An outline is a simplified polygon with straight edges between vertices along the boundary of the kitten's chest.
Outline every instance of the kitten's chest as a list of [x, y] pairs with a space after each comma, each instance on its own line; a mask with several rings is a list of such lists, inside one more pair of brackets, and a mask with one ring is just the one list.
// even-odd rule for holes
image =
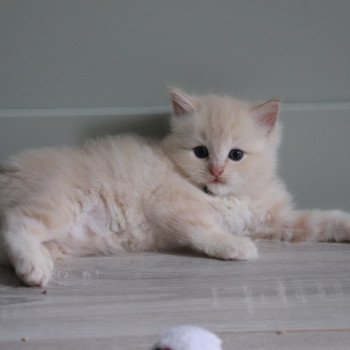
[[264, 225], [269, 215], [269, 207], [263, 202], [257, 201], [247, 196], [237, 197], [232, 195], [221, 199], [220, 201], [222, 206], [221, 213], [226, 221], [230, 227], [236, 230], [239, 228], [243, 235], [247, 232], [254, 230], [258, 227]]

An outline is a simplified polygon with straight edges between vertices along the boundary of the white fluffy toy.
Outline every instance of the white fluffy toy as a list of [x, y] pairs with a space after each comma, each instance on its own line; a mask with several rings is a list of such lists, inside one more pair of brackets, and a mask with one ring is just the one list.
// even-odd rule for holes
[[208, 331], [202, 328], [194, 326], [181, 326], [172, 328], [165, 332], [161, 337], [159, 341], [153, 346], [152, 350], [222, 350], [221, 345], [222, 341], [215, 334]]

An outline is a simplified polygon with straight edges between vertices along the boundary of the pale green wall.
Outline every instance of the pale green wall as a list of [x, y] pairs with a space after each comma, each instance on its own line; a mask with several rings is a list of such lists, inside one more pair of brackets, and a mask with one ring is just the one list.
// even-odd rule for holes
[[0, 109], [16, 108], [124, 106], [159, 106], [168, 104], [165, 90], [167, 84], [175, 84], [193, 91], [233, 92], [242, 96], [256, 97], [281, 96], [287, 101], [350, 101], [350, 0], [187, 0], [110, 0], [0, 0]]

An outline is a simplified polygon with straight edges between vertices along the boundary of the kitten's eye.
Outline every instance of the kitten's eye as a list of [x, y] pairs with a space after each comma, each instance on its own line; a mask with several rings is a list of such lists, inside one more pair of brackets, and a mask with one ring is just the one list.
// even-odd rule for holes
[[229, 153], [229, 158], [236, 162], [241, 160], [243, 158], [244, 154], [244, 152], [242, 150], [238, 149], [232, 149]]
[[200, 158], [204, 158], [208, 157], [209, 153], [207, 148], [204, 146], [198, 146], [194, 148], [194, 153], [196, 156], [196, 157]]

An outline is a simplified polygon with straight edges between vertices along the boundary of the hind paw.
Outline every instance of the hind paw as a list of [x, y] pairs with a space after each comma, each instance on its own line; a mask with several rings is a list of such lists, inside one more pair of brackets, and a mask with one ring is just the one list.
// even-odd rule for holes
[[52, 260], [50, 256], [41, 255], [36, 257], [31, 257], [31, 259], [25, 258], [17, 258], [14, 264], [15, 270], [17, 275], [26, 285], [31, 286], [46, 286], [49, 281], [51, 277], [53, 268], [53, 264]]

